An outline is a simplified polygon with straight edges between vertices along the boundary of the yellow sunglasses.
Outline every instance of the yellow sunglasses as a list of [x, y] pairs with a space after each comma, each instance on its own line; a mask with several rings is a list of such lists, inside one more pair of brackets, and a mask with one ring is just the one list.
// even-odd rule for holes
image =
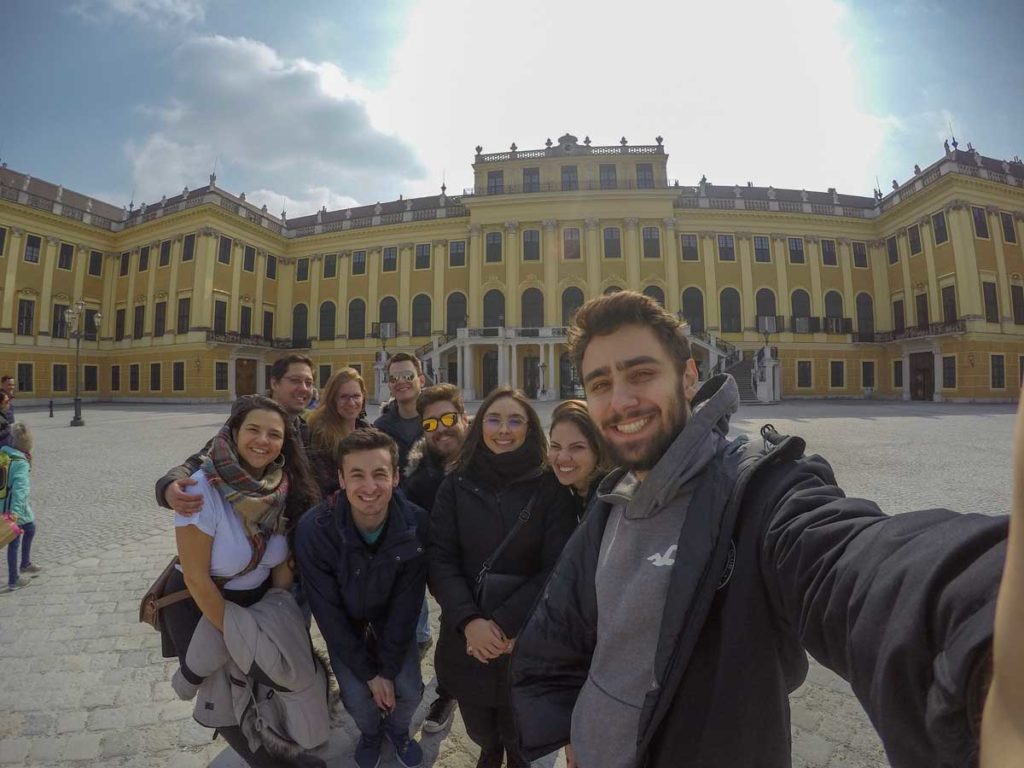
[[426, 418], [421, 423], [423, 430], [428, 433], [435, 431], [442, 425], [447, 428], [453, 427], [459, 421], [460, 414], [456, 412], [443, 413], [439, 418]]

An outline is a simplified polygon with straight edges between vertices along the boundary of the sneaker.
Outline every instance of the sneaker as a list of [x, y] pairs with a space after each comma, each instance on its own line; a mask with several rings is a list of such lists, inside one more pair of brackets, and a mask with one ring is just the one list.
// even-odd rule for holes
[[17, 590], [29, 585], [31, 583], [30, 579], [24, 576], [20, 576], [16, 582], [8, 584], [7, 591], [9, 592]]
[[397, 734], [387, 728], [385, 732], [388, 739], [394, 747], [396, 756], [401, 765], [405, 768], [419, 768], [422, 763], [423, 754], [420, 745], [406, 733], [401, 733]]
[[430, 705], [425, 719], [421, 726], [424, 733], [436, 733], [447, 729], [452, 723], [457, 706], [457, 702], [452, 698], [446, 698], [438, 696]]
[[380, 765], [382, 735], [380, 733], [370, 736], [365, 734], [361, 734], [355, 750], [354, 757], [356, 765], [360, 768], [376, 768]]
[[40, 573], [43, 569], [39, 566], [34, 564], [30, 564], [27, 566], [23, 566], [20, 572], [28, 574], [33, 578]]
[[433, 645], [433, 639], [429, 637], [424, 641], [418, 641], [419, 657], [420, 661], [422, 661], [430, 649]]

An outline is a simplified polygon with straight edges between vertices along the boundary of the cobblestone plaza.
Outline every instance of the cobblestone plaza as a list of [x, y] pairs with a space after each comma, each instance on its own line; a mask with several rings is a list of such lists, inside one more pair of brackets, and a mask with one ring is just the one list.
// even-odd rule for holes
[[[90, 406], [85, 414], [86, 428], [68, 429], [69, 412], [17, 411], [35, 432], [32, 502], [39, 528], [33, 551], [44, 572], [25, 590], [0, 596], [0, 764], [32, 766], [239, 766], [224, 744], [191, 720], [191, 705], [176, 700], [167, 681], [174, 664], [160, 657], [158, 635], [137, 622], [138, 598], [174, 551], [171, 515], [154, 504], [153, 484], [158, 475], [196, 449], [224, 422], [227, 405], [209, 406]], [[809, 452], [828, 457], [846, 494], [870, 497], [891, 514], [935, 505], [988, 514], [1005, 514], [1010, 499], [1010, 453], [1013, 406], [855, 401], [813, 401], [743, 408], [733, 421], [733, 433], [755, 431], [769, 421], [781, 432], [805, 437]], [[809, 679], [793, 696], [794, 765], [805, 768], [883, 768], [888, 765], [869, 724], [845, 682], [812, 663]], [[475, 751], [457, 720], [448, 739], [424, 735], [425, 764], [452, 768], [470, 763]], [[348, 765], [355, 727], [345, 723], [332, 738], [328, 753], [337, 765]], [[432, 669], [425, 665], [424, 681], [433, 684]], [[553, 404], [539, 404], [544, 420]], [[384, 765], [398, 765], [386, 750]]]

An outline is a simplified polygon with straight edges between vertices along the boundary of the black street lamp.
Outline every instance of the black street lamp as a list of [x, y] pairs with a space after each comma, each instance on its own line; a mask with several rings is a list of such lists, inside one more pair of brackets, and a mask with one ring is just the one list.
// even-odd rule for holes
[[[70, 308], [65, 310], [65, 320], [71, 328], [70, 333], [76, 342], [74, 415], [69, 426], [84, 426], [85, 422], [82, 418], [81, 411], [80, 387], [81, 381], [80, 352], [81, 341], [85, 332], [86, 312], [86, 306], [84, 301], [80, 299]], [[97, 311], [93, 316], [94, 327], [98, 331], [102, 315]]]

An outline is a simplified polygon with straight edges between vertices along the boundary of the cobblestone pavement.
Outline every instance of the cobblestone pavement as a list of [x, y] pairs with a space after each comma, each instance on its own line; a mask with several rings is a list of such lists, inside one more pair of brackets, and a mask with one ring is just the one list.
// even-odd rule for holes
[[[70, 413], [62, 410], [51, 420], [44, 411], [19, 410], [17, 415], [34, 429], [33, 505], [39, 525], [32, 558], [46, 569], [28, 588], [0, 596], [0, 681], [0, 765], [49, 766], [240, 766], [232, 752], [191, 720], [191, 705], [175, 700], [167, 682], [174, 664], [161, 658], [157, 634], [137, 623], [138, 598], [174, 551], [169, 514], [155, 505], [152, 488], [157, 476], [203, 444], [224, 420], [226, 406], [164, 407], [86, 406], [84, 429], [67, 428]], [[808, 440], [808, 450], [829, 457], [847, 494], [872, 497], [889, 513], [937, 505], [992, 514], [1005, 513], [1009, 503], [1009, 454], [1013, 407], [996, 405], [811, 402], [744, 408], [734, 420], [734, 431], [754, 433], [765, 421]], [[799, 768], [884, 768], [887, 764], [877, 740], [846, 683], [812, 663], [809, 679], [793, 696], [794, 763]], [[451, 768], [473, 764], [475, 752], [458, 718], [447, 739], [424, 736], [425, 764]], [[355, 736], [351, 725], [337, 729], [326, 751], [332, 765], [349, 765]], [[537, 765], [565, 765], [560, 757]], [[551, 404], [540, 407], [546, 420]]]

